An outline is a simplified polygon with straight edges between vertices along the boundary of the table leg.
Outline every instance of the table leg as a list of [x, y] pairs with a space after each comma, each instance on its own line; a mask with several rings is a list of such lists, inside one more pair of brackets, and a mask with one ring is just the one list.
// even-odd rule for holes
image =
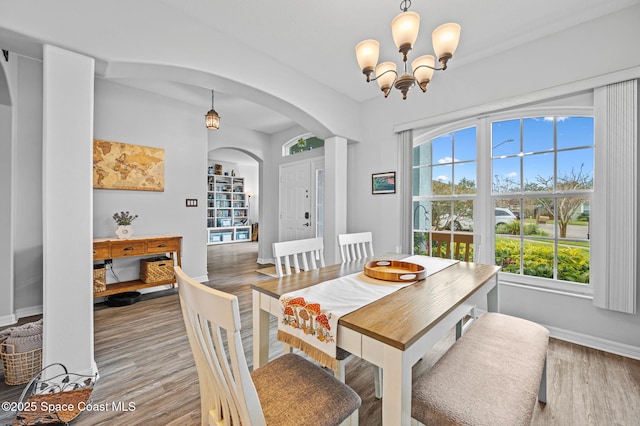
[[260, 292], [253, 290], [252, 294], [253, 326], [253, 368], [254, 370], [266, 364], [269, 358], [269, 322], [270, 316], [269, 312], [262, 310], [260, 302]]
[[408, 352], [399, 350], [389, 346], [385, 346], [384, 351], [382, 391], [382, 423], [384, 426], [388, 425], [399, 426], [409, 426], [411, 422], [411, 401], [412, 379], [412, 368]]
[[496, 274], [494, 278], [495, 282], [494, 286], [487, 294], [487, 311], [492, 312], [500, 312], [499, 305], [499, 288], [498, 275]]

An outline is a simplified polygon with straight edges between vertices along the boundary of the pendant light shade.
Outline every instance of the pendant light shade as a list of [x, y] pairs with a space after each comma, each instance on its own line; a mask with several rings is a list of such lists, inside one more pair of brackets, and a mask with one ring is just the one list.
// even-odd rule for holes
[[214, 109], [214, 92], [212, 89], [212, 106], [211, 110], [209, 110], [205, 117], [206, 117], [206, 127], [211, 130], [217, 130], [219, 127], [220, 121], [220, 117], [216, 111]]

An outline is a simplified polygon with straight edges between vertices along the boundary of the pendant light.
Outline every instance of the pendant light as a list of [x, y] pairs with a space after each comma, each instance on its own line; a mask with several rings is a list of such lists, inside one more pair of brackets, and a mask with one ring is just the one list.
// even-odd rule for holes
[[217, 130], [219, 127], [220, 121], [220, 117], [216, 111], [214, 109], [214, 92], [213, 90], [211, 91], [212, 95], [212, 106], [211, 110], [209, 110], [205, 117], [206, 117], [206, 127], [211, 130]]

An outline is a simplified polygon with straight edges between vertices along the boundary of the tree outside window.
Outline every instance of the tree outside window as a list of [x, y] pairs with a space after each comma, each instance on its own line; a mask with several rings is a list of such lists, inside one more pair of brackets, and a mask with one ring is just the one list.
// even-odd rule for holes
[[495, 261], [506, 272], [578, 283], [589, 283], [590, 246], [589, 235], [589, 207], [593, 189], [593, 167], [594, 125], [592, 117], [534, 117], [492, 123], [492, 190], [496, 207], [507, 208], [517, 212], [520, 220], [496, 227], [495, 252]]

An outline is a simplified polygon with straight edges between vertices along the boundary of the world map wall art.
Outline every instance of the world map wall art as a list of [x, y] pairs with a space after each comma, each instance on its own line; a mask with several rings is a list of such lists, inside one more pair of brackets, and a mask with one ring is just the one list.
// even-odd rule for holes
[[164, 149], [100, 140], [94, 140], [93, 159], [93, 188], [100, 189], [138, 190], [151, 191], [164, 191]]

